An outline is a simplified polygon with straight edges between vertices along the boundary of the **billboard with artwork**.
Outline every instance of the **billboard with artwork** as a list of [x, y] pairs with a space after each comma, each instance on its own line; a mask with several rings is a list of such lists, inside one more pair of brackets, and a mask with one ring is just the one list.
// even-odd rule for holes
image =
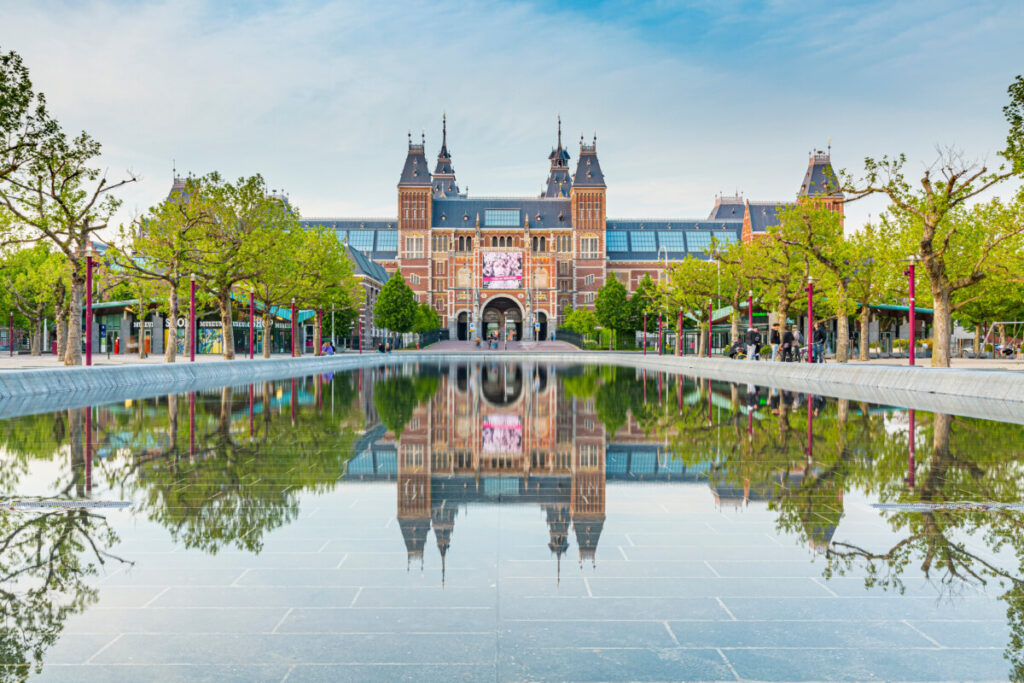
[[483, 262], [482, 271], [483, 289], [502, 289], [521, 288], [523, 275], [522, 264], [522, 252], [483, 252]]
[[519, 415], [484, 415], [481, 428], [482, 440], [482, 453], [487, 454], [513, 454], [522, 452], [522, 424]]

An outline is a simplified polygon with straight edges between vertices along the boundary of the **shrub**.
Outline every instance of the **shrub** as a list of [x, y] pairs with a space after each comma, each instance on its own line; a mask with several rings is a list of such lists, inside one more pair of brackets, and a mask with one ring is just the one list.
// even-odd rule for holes
[[765, 345], [761, 347], [760, 352], [761, 358], [771, 360], [772, 349], [770, 345]]
[[991, 353], [994, 352], [994, 347], [992, 343], [986, 343], [984, 346], [983, 351], [987, 353]]

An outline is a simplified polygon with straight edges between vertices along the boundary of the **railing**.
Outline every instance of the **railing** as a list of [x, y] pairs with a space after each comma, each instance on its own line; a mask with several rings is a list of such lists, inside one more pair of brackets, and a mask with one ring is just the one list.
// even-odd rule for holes
[[557, 328], [555, 332], [555, 337], [556, 341], [565, 341], [576, 346], [581, 349], [584, 348], [584, 339], [579, 333], [565, 328]]
[[420, 334], [420, 347], [422, 348], [440, 341], [447, 341], [450, 337], [448, 328], [441, 328], [433, 331]]

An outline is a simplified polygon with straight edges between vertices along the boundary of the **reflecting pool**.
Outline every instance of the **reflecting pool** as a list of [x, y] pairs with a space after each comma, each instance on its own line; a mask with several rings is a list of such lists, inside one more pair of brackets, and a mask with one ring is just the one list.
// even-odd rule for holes
[[1024, 512], [1024, 426], [622, 368], [506, 363], [398, 365], [28, 416], [0, 422], [0, 610], [0, 670], [4, 680], [590, 680], [1024, 680]]

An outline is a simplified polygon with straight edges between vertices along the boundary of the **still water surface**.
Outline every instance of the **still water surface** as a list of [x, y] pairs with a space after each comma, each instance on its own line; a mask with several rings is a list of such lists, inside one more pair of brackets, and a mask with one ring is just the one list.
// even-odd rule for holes
[[[0, 492], [10, 499], [0, 517], [0, 675], [5, 680], [520, 680], [1019, 680], [1024, 679], [1024, 538], [1021, 512], [1005, 509], [878, 509], [878, 503], [1023, 502], [1024, 427], [621, 368], [486, 364], [396, 366], [78, 409], [0, 421]], [[11, 500], [130, 501], [128, 509], [9, 510]]]

